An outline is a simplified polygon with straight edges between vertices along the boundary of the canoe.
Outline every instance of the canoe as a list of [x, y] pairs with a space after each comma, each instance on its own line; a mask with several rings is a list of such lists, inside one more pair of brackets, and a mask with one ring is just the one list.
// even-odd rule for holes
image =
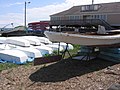
[[49, 38], [50, 41], [64, 42], [67, 43], [76, 44], [89, 46], [96, 45], [107, 45], [120, 44], [120, 32], [119, 34], [115, 34], [111, 35], [112, 34], [108, 35], [110, 34], [80, 34], [82, 33], [76, 34], [77, 33], [73, 34], [75, 33], [69, 33], [57, 32], [49, 31], [45, 31], [44, 34], [45, 34], [47, 38]]
[[41, 52], [37, 49], [30, 47], [23, 47], [15, 45], [9, 44], [0, 44], [0, 50], [19, 50], [24, 52], [28, 57], [33, 58], [37, 58], [42, 57], [42, 56]]
[[[48, 51], [48, 47], [44, 46], [37, 46], [23, 47], [19, 46], [10, 44], [0, 44], [0, 51], [7, 50], [18, 50], [23, 52], [28, 56], [28, 60], [26, 61], [30, 62], [37, 58], [39, 58], [45, 55], [46, 54], [51, 54], [53, 52], [51, 48], [51, 50], [49, 49]], [[35, 47], [36, 47], [36, 48], [35, 49]]]
[[53, 49], [49, 47], [48, 47], [45, 45], [41, 46], [30, 46], [33, 48], [37, 49], [41, 52], [42, 56], [46, 55], [47, 54], [51, 54], [53, 51]]
[[5, 43], [6, 39], [6, 37], [0, 37], [0, 44], [1, 44]]
[[26, 63], [27, 59], [28, 61], [28, 56], [23, 52], [19, 50], [3, 50], [1, 51], [0, 52], [0, 61], [7, 62], [9, 62], [17, 64], [22, 64]]
[[36, 37], [41, 43], [48, 44], [52, 44], [52, 43], [48, 38], [44, 37]]
[[105, 47], [107, 48], [99, 48], [100, 51], [109, 52], [109, 53], [120, 54], [120, 48], [109, 48]]
[[0, 50], [7, 50], [11, 49], [16, 48], [16, 45], [8, 44], [0, 44]]
[[30, 46], [30, 42], [29, 41], [22, 38], [16, 37], [8, 37], [6, 40], [7, 45], [8, 44], [11, 44], [25, 47], [29, 47]]
[[44, 45], [53, 49], [53, 51], [57, 51], [59, 47], [60, 52], [61, 51], [65, 50], [64, 49], [61, 45], [60, 48], [58, 45], [52, 44], [46, 44], [48, 45]]
[[34, 38], [34, 35], [33, 37], [31, 36], [32, 37], [28, 36], [23, 36], [20, 38], [22, 38], [29, 41], [31, 45], [41, 45], [40, 41], [38, 39]]
[[109, 55], [109, 53], [105, 53], [101, 52], [98, 56], [98, 58], [104, 59], [110, 61], [120, 63], [120, 58], [118, 53], [117, 56], [115, 55]]
[[42, 55], [40, 51], [34, 48], [28, 47], [22, 47], [17, 46], [17, 47], [13, 49], [15, 50], [19, 50], [24, 52], [24, 54], [25, 52], [27, 56], [31, 58], [37, 58], [42, 57]]
[[[62, 46], [65, 51], [67, 44], [63, 42], [60, 42], [60, 46]], [[73, 50], [74, 48], [72, 44], [68, 44], [68, 48], [66, 49], [70, 50]], [[59, 45], [59, 43], [52, 43], [52, 45]]]
[[53, 43], [49, 40], [49, 39], [45, 37], [33, 36], [22, 36], [24, 37], [32, 39], [30, 38], [39, 40], [40, 43], [49, 44]]

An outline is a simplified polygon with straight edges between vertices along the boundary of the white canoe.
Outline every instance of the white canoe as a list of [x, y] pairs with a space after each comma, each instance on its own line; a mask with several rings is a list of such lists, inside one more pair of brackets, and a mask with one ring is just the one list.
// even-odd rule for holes
[[51, 54], [53, 51], [53, 49], [44, 45], [42, 46], [30, 46], [33, 48], [37, 49], [41, 52], [42, 56], [46, 55], [47, 54]]
[[[67, 44], [63, 42], [60, 42], [60, 46], [62, 46], [65, 51]], [[66, 49], [70, 50], [73, 50], [74, 48], [72, 44], [68, 44], [68, 48]], [[59, 45], [59, 43], [51, 43], [54, 45]]]
[[0, 44], [1, 44], [5, 43], [6, 39], [6, 37], [0, 37]]
[[0, 60], [3, 60], [4, 61], [13, 63], [18, 64], [22, 64], [26, 63], [26, 62], [28, 58], [28, 57], [24, 52], [17, 50], [4, 50], [0, 51]]
[[52, 43], [48, 38], [44, 37], [36, 37], [41, 43], [48, 44], [52, 44]]
[[41, 45], [40, 41], [37, 39], [33, 37], [35, 36], [23, 36], [20, 38], [24, 38], [24, 39], [29, 41], [31, 45]]
[[0, 50], [8, 50], [14, 48], [16, 48], [16, 46], [11, 44], [0, 44]]
[[42, 57], [42, 55], [40, 51], [34, 48], [28, 47], [18, 47], [17, 45], [17, 47], [13, 49], [18, 50], [25, 52], [23, 53], [26, 53], [27, 56], [33, 58], [37, 58]]
[[0, 44], [0, 50], [19, 50], [24, 52], [28, 57], [33, 58], [37, 58], [42, 57], [42, 56], [41, 52], [37, 49], [30, 47], [22, 47], [10, 44]]
[[49, 44], [53, 43], [47, 38], [45, 37], [32, 36], [23, 36], [23, 37], [35, 39], [39, 40], [40, 43]]
[[30, 46], [30, 42], [29, 41], [22, 38], [16, 37], [8, 37], [6, 40], [7, 45], [8, 44], [11, 44], [25, 47], [29, 47]]
[[49, 45], [44, 45], [53, 49], [53, 51], [57, 51], [59, 47], [60, 52], [61, 51], [63, 51], [64, 50], [62, 46], [58, 47], [60, 46], [53, 44], [47, 44]]
[[96, 45], [104, 45], [119, 44], [120, 42], [120, 34], [112, 35], [86, 35], [82, 34], [84, 35], [80, 34], [71, 34], [59, 32], [45, 31], [45, 35], [49, 38], [49, 40], [53, 41], [62, 42], [74, 44], [87, 45], [87, 46]]

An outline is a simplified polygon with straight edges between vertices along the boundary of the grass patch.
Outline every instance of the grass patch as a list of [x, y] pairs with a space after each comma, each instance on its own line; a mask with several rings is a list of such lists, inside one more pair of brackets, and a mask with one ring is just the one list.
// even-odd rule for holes
[[0, 71], [14, 67], [17, 67], [18, 65], [11, 63], [0, 63]]
[[[19, 65], [11, 63], [0, 63], [0, 73], [3, 69], [4, 70], [17, 67], [22, 65]], [[76, 52], [80, 49], [80, 45], [74, 45], [73, 44], [74, 48], [73, 50], [69, 50], [69, 51], [72, 57], [73, 56], [76, 54], [78, 53]], [[22, 66], [28, 67], [32, 65], [33, 65], [32, 61], [31, 63], [27, 63]], [[65, 56], [65, 58], [69, 58], [70, 57], [68, 53], [66, 53]]]
[[[0, 73], [3, 69], [4, 70], [17, 67], [21, 66], [22, 65], [19, 65], [11, 63], [0, 63]], [[32, 63], [27, 63], [23, 65], [24, 66], [28, 67], [32, 65], [34, 63], [30, 62]]]

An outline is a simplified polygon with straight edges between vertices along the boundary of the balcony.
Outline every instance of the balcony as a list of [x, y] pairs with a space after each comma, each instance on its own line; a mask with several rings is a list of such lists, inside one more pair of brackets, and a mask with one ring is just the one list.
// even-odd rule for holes
[[75, 28], [75, 26], [79, 27], [83, 26], [84, 27], [95, 26], [102, 25], [106, 27], [106, 29], [111, 29], [111, 26], [105, 21], [101, 19], [82, 19], [78, 20], [51, 20], [50, 25], [51, 26], [74, 26]]

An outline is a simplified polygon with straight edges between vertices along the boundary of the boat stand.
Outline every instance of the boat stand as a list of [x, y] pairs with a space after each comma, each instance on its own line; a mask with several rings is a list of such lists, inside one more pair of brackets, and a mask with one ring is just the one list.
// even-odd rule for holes
[[80, 49], [82, 49], [80, 53], [83, 54], [85, 55], [83, 55], [77, 56], [72, 58], [72, 59], [81, 60], [88, 61], [97, 57], [98, 56], [92, 56], [91, 54], [95, 53], [95, 47], [91, 47], [85, 46], [82, 48]]
[[[68, 54], [70, 57], [71, 59], [72, 57], [68, 49], [68, 43], [65, 44], [67, 44], [65, 49], [62, 53], [62, 59], [64, 59], [66, 53], [68, 53]], [[59, 52], [60, 47], [60, 43], [59, 41], [58, 48], [58, 55], [60, 54], [60, 50]]]
[[[77, 57], [72, 57], [68, 49], [68, 43], [65, 44], [67, 44], [65, 49], [62, 53], [62, 59], [64, 59], [66, 53], [68, 53], [68, 55], [69, 55], [71, 59], [84, 60], [88, 61], [89, 60], [96, 58], [98, 56], [91, 56], [91, 54], [95, 53], [95, 49], [94, 51], [95, 47], [85, 46], [84, 45], [85, 49], [83, 47], [83, 51], [81, 51], [82, 55], [84, 52], [84, 55], [76, 56]], [[59, 41], [58, 48], [58, 55], [60, 55], [60, 50], [59, 52], [60, 48], [60, 43]]]

